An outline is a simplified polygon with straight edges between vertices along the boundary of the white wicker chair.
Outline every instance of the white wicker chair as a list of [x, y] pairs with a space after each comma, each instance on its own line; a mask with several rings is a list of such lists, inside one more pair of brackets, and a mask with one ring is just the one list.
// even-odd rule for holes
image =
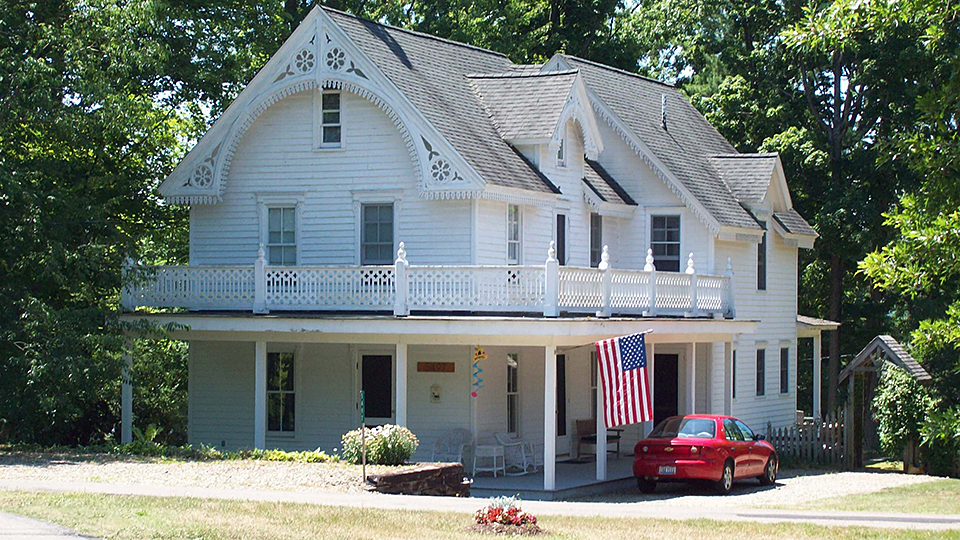
[[[504, 446], [505, 463], [507, 471], [505, 474], [511, 476], [516, 476], [528, 474], [536, 471], [538, 467], [542, 467], [542, 460], [540, 454], [537, 453], [534, 446], [531, 442], [516, 439], [505, 433], [497, 433], [495, 436], [498, 442]], [[511, 468], [518, 469], [511, 471]]]
[[462, 429], [454, 429], [443, 434], [435, 441], [433, 451], [432, 461], [451, 462], [458, 462], [463, 463], [463, 454], [466, 448], [471, 446], [473, 440], [472, 435], [468, 430]]

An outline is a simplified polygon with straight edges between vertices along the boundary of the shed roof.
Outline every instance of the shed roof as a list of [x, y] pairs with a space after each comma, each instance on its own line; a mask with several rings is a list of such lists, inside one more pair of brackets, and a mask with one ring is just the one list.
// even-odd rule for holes
[[584, 173], [583, 182], [604, 202], [633, 206], [637, 206], [637, 204], [612, 176], [597, 162], [590, 160], [585, 160], [587, 166], [584, 169]]
[[875, 356], [880, 355], [884, 360], [892, 363], [903, 369], [921, 383], [927, 383], [933, 379], [925, 370], [906, 350], [898, 341], [888, 335], [878, 335], [840, 372], [839, 381], [843, 381], [858, 369], [874, 362]]
[[803, 236], [807, 236], [818, 237], [819, 235], [796, 210], [792, 209], [785, 212], [774, 212], [773, 217], [783, 228], [786, 232]]

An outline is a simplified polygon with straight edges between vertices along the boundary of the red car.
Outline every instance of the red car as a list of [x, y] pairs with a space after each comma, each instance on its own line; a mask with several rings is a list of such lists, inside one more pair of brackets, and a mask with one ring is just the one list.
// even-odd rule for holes
[[743, 422], [733, 417], [712, 415], [687, 415], [669, 417], [656, 426], [649, 436], [636, 444], [633, 470], [641, 493], [653, 493], [658, 482], [665, 482], [705, 480], [713, 482], [718, 492], [724, 495], [730, 491], [734, 480], [758, 477], [762, 486], [775, 484], [778, 470], [778, 461], [775, 449], [761, 434], [756, 434]]

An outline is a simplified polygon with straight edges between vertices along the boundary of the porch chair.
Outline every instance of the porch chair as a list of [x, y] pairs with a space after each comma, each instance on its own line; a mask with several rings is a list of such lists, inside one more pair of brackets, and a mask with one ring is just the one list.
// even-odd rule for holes
[[463, 463], [463, 455], [466, 448], [472, 445], [473, 439], [471, 432], [465, 429], [454, 429], [444, 433], [435, 441], [433, 450], [432, 461], [453, 462], [458, 462]]
[[[515, 438], [507, 433], [497, 433], [495, 436], [498, 442], [504, 447], [505, 463], [507, 471], [505, 475], [512, 476], [516, 476], [528, 474], [534, 472], [543, 465], [542, 457], [535, 449], [533, 443]], [[519, 470], [510, 471], [512, 467]]]
[[[587, 454], [598, 455], [598, 449], [596, 429], [596, 420], [590, 419], [576, 421], [577, 436], [579, 441], [577, 454], [578, 458], [582, 455]], [[608, 428], [606, 450], [609, 451], [609, 444], [616, 444], [615, 456], [619, 457], [620, 453], [621, 429], [612, 429]], [[590, 449], [594, 450], [591, 453]]]

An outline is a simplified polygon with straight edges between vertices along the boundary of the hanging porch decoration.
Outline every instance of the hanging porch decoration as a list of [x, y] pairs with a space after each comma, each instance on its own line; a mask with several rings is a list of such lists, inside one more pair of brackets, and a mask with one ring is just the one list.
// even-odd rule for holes
[[486, 359], [487, 357], [484, 351], [480, 346], [476, 346], [474, 354], [472, 368], [473, 366], [473, 373], [472, 375], [474, 379], [473, 386], [473, 390], [470, 395], [475, 398], [478, 396], [478, 390], [484, 387], [482, 384], [483, 380], [480, 376], [483, 370], [480, 366], [480, 361]]

